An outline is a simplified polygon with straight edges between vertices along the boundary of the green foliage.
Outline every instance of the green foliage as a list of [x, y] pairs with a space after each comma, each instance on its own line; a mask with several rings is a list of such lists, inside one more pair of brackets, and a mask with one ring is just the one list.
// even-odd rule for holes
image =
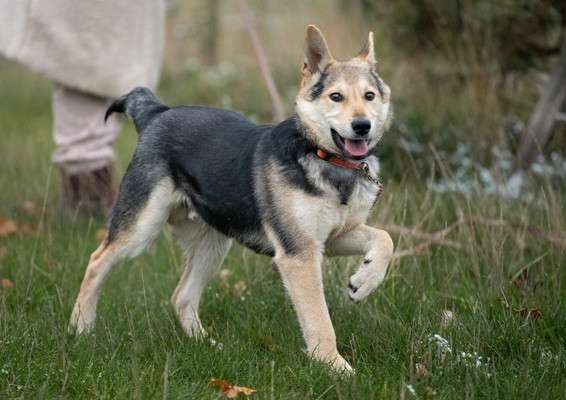
[[399, 51], [407, 55], [436, 53], [440, 55], [451, 62], [464, 62], [473, 57], [475, 62], [497, 67], [504, 73], [515, 71], [525, 71], [532, 67], [539, 67], [545, 63], [547, 55], [559, 52], [559, 37], [566, 22], [566, 9], [560, 1], [530, 0], [443, 0], [439, 1], [419, 0], [383, 1], [363, 0], [363, 4], [368, 11], [365, 15], [377, 19], [386, 26], [384, 30], [393, 42], [401, 44]]

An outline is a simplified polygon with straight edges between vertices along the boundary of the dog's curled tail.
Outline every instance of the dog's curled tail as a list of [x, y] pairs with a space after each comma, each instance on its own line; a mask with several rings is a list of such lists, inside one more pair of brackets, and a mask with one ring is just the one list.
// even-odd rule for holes
[[137, 87], [127, 94], [119, 98], [112, 103], [107, 110], [105, 116], [105, 122], [113, 112], [124, 113], [133, 120], [137, 130], [140, 135], [153, 118], [159, 114], [170, 108], [160, 102], [150, 89], [143, 87]]

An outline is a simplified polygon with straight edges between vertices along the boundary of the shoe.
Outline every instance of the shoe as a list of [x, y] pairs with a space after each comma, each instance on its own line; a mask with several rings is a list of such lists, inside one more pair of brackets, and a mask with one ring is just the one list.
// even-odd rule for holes
[[115, 199], [115, 191], [112, 182], [112, 166], [107, 166], [94, 171], [72, 174], [67, 173], [61, 169], [61, 174], [63, 186], [62, 209], [64, 214], [70, 216], [74, 216], [78, 213], [88, 215], [108, 215]]

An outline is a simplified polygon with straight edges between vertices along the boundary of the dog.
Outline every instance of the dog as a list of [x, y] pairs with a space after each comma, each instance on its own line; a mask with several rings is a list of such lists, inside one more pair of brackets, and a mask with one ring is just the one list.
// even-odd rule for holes
[[322, 275], [323, 256], [363, 256], [360, 266], [349, 280], [348, 295], [355, 302], [365, 299], [383, 280], [393, 253], [393, 241], [387, 232], [365, 224], [381, 189], [377, 178], [378, 160], [371, 152], [388, 128], [391, 120], [390, 89], [377, 74], [372, 32], [358, 55], [346, 62], [333, 59], [324, 36], [314, 25], [308, 25], [306, 33], [306, 52], [294, 115], [280, 124], [256, 125], [238, 112], [202, 106], [169, 107], [159, 102], [148, 88], [137, 88], [110, 105], [105, 118], [115, 112], [124, 113], [133, 120], [139, 136], [137, 147], [121, 183], [116, 202], [110, 214], [108, 233], [90, 258], [70, 320], [70, 328], [79, 334], [91, 331], [95, 322], [97, 302], [103, 280], [118, 261], [135, 257], [149, 246], [167, 222], [185, 255], [185, 269], [171, 299], [182, 328], [191, 337], [207, 336], [197, 312], [203, 290], [220, 265], [234, 240], [258, 253], [272, 257], [295, 309], [309, 355], [327, 363], [336, 371], [352, 371], [352, 367], [337, 351], [336, 339], [323, 292]]

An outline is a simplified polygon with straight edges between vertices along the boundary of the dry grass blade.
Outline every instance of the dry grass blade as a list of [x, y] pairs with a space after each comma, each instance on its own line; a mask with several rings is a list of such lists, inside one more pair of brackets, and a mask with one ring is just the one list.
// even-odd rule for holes
[[537, 320], [541, 318], [542, 316], [542, 312], [537, 308], [514, 308], [513, 312], [519, 315], [527, 320]]

